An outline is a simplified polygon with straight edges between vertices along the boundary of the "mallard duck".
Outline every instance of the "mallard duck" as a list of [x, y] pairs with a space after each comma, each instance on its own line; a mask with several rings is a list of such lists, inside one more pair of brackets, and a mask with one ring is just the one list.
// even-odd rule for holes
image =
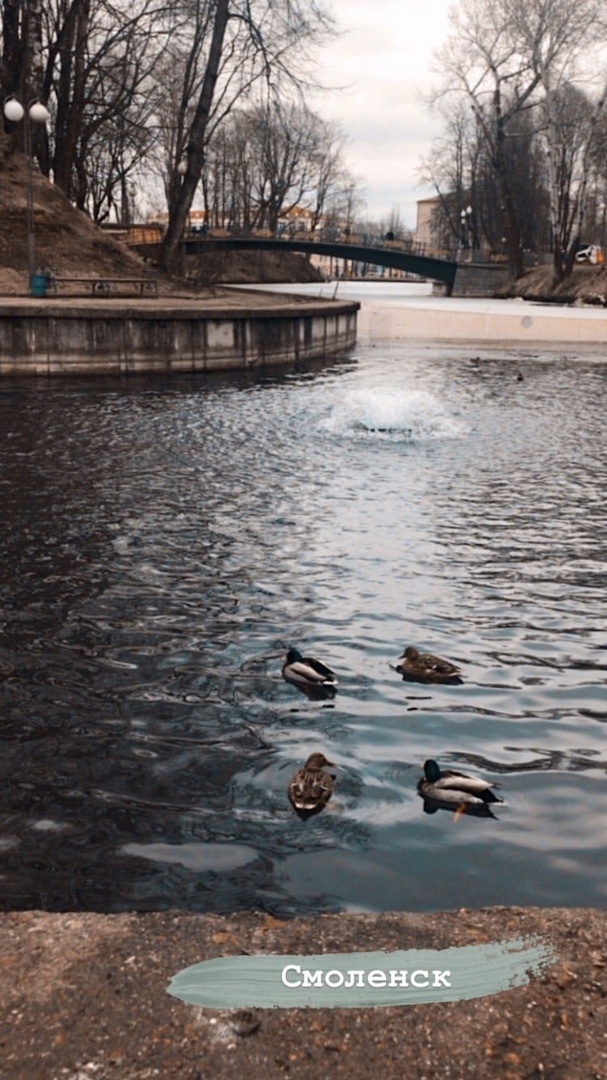
[[330, 690], [334, 690], [337, 685], [337, 680], [333, 671], [319, 660], [311, 657], [303, 657], [297, 649], [290, 648], [282, 668], [282, 675], [288, 681], [305, 688], [322, 688]]
[[314, 752], [307, 760], [304, 766], [295, 773], [288, 784], [288, 796], [296, 811], [300, 814], [310, 815], [319, 811], [326, 805], [332, 795], [334, 778], [323, 770], [325, 766], [333, 766], [331, 762], [320, 752]]
[[418, 793], [426, 800], [462, 812], [470, 808], [482, 808], [490, 814], [489, 804], [504, 802], [490, 789], [499, 785], [455, 771], [449, 770], [442, 771], [435, 760], [429, 758], [423, 765], [424, 775], [418, 782]]
[[405, 680], [424, 683], [461, 684], [463, 681], [458, 667], [450, 662], [431, 654], [422, 654], [414, 646], [408, 646], [400, 658], [396, 668]]

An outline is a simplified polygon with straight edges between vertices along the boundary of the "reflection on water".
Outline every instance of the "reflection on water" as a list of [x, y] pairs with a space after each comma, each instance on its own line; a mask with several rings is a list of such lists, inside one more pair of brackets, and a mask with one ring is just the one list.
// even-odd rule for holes
[[[604, 904], [607, 890], [604, 829], [607, 800], [605, 560], [607, 462], [603, 409], [607, 368], [600, 360], [500, 354], [396, 344], [365, 348], [328, 368], [268, 377], [23, 384], [4, 382], [0, 388], [2, 531], [1, 621], [0, 902], [4, 908], [124, 910], [172, 907], [224, 912], [250, 906], [284, 914], [334, 910], [431, 909], [490, 904]], [[496, 819], [425, 812], [415, 786], [427, 757], [501, 782]], [[337, 765], [334, 797], [323, 812], [302, 823], [285, 793], [292, 773], [316, 749]], [[464, 686], [405, 684], [393, 668], [406, 645], [413, 643], [462, 666]], [[289, 646], [324, 659], [340, 682], [333, 700], [308, 699], [280, 676]]]

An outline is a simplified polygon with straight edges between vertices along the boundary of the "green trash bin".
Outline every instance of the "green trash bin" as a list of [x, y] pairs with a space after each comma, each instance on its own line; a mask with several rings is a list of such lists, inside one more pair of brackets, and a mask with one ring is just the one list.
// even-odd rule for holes
[[30, 292], [33, 297], [45, 297], [47, 292], [48, 278], [47, 274], [43, 273], [35, 273], [31, 275], [30, 284]]

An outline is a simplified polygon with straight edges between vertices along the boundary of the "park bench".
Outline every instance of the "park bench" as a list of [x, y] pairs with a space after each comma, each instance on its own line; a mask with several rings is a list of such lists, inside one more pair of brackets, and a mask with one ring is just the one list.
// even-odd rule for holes
[[110, 296], [138, 294], [142, 296], [158, 296], [158, 284], [155, 279], [147, 277], [119, 277], [101, 276], [97, 277], [69, 276], [49, 274], [47, 278], [47, 289], [57, 293], [64, 287], [73, 292], [82, 292], [89, 293], [94, 296]]

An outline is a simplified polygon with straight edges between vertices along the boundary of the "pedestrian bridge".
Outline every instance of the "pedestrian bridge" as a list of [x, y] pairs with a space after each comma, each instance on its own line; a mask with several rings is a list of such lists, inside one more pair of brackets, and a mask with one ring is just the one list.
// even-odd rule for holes
[[449, 260], [421, 255], [391, 247], [387, 248], [350, 243], [341, 243], [323, 240], [274, 239], [251, 236], [222, 238], [213, 237], [187, 238], [184, 242], [186, 253], [193, 254], [205, 250], [287, 250], [309, 255], [314, 254], [324, 255], [351, 261], [376, 265], [399, 270], [433, 280], [438, 280], [450, 286], [454, 284], [458, 263]]
[[[354, 243], [342, 243], [325, 240], [274, 239], [255, 236], [243, 237], [223, 237], [207, 236], [195, 237], [191, 235], [184, 239], [183, 248], [187, 254], [227, 250], [287, 250], [309, 255], [318, 254], [355, 262], [370, 264], [400, 270], [427, 279], [439, 281], [450, 287], [454, 284], [457, 268], [455, 261], [412, 253], [403, 249], [373, 246]], [[154, 258], [160, 252], [160, 244], [140, 244], [134, 243], [133, 247], [145, 256]]]

